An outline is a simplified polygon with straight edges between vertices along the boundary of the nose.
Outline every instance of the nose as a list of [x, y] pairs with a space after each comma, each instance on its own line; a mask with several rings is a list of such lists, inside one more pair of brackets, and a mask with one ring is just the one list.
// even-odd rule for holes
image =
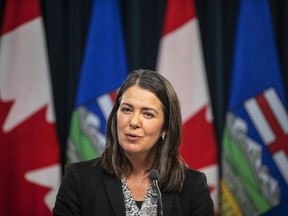
[[141, 123], [140, 125], [140, 115], [136, 113], [134, 113], [131, 118], [130, 123], [130, 127], [135, 128], [136, 128], [140, 127]]

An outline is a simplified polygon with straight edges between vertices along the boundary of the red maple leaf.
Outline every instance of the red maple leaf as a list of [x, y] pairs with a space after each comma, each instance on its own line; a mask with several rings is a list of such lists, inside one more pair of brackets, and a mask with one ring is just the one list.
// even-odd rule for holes
[[0, 133], [1, 155], [0, 160], [1, 167], [0, 190], [0, 203], [0, 215], [51, 215], [50, 211], [44, 203], [44, 197], [50, 189], [28, 182], [25, 178], [25, 174], [29, 171], [51, 165], [59, 162], [59, 150], [58, 141], [56, 136], [55, 125], [47, 122], [45, 117], [47, 107], [44, 107], [36, 113], [7, 133], [3, 131], [3, 125], [7, 115], [14, 102], [3, 103], [0, 99], [0, 124], [1, 128]]

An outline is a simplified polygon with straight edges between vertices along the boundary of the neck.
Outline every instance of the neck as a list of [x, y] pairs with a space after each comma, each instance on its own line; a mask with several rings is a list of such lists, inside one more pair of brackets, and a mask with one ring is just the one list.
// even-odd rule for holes
[[134, 173], [136, 175], [143, 175], [147, 174], [147, 171], [150, 170], [154, 162], [155, 158], [155, 153], [151, 153], [145, 156], [143, 155], [126, 154], [129, 160], [132, 165], [133, 168], [132, 173]]

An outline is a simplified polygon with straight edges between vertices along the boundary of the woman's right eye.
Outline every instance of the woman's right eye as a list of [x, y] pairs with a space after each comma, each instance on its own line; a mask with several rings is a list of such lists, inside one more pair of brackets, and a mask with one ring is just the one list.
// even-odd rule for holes
[[124, 107], [120, 110], [125, 113], [131, 112], [131, 108], [125, 107]]

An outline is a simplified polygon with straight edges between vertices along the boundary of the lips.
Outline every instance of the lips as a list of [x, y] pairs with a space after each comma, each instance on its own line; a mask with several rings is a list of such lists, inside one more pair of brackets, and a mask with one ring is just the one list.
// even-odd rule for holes
[[129, 133], [128, 133], [124, 135], [126, 136], [126, 138], [130, 141], [134, 142], [139, 141], [142, 137], [138, 135]]

